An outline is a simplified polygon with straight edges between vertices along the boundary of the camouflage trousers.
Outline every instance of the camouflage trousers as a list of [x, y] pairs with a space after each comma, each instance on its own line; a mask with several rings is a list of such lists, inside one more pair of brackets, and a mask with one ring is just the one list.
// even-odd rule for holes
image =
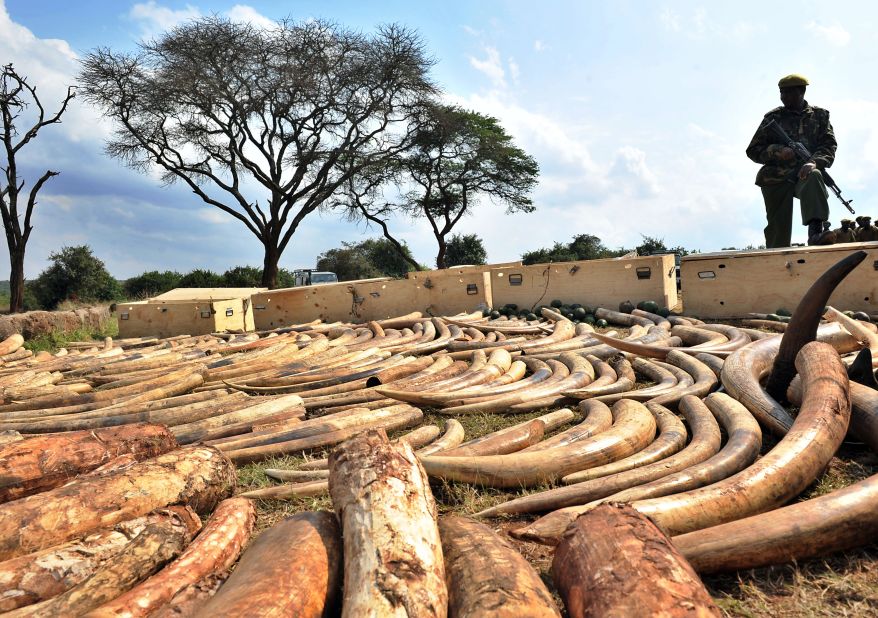
[[806, 225], [813, 220], [825, 221], [829, 219], [828, 193], [821, 173], [815, 170], [804, 180], [799, 180], [795, 183], [787, 182], [761, 187], [766, 209], [767, 224], [764, 230], [766, 248], [789, 247], [791, 242], [793, 211], [793, 197], [799, 198], [802, 224]]

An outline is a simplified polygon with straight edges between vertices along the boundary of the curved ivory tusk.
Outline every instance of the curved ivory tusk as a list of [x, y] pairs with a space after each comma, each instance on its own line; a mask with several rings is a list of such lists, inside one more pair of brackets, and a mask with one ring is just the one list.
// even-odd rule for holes
[[845, 437], [850, 417], [850, 404], [847, 375], [837, 353], [827, 344], [812, 342], [805, 345], [797, 357], [796, 364], [804, 384], [804, 398], [794, 425], [784, 438], [768, 453], [748, 468], [729, 478], [705, 488], [668, 497], [633, 503], [634, 507], [671, 534], [679, 534], [735, 520], [782, 505], [805, 489], [824, 469]]
[[[495, 515], [501, 513], [517, 513], [542, 512], [585, 503], [608, 496], [628, 488], [646, 483], [679, 471], [703, 461], [717, 453], [721, 444], [721, 431], [711, 411], [697, 398], [692, 396], [683, 398], [681, 409], [687, 420], [692, 432], [692, 439], [689, 445], [680, 452], [665, 459], [642, 467], [602, 478], [596, 478], [566, 487], [562, 487], [521, 497], [487, 509], [476, 515], [480, 516]], [[572, 519], [565, 519], [557, 531], [559, 536]], [[591, 469], [595, 473], [601, 471], [600, 467]], [[546, 527], [547, 535], [550, 528]]]
[[686, 444], [688, 435], [684, 424], [674, 413], [661, 405], [647, 402], [646, 406], [654, 416], [657, 424], [658, 436], [653, 442], [643, 449], [625, 458], [594, 468], [590, 468], [567, 475], [562, 478], [564, 483], [572, 484], [616, 474], [644, 466], [669, 457], [683, 449]]
[[629, 361], [620, 355], [611, 361], [611, 366], [617, 377], [616, 381], [612, 383], [597, 384], [597, 380], [593, 384], [581, 389], [563, 391], [562, 395], [577, 399], [587, 399], [602, 395], [606, 395], [625, 391], [631, 388], [636, 382], [636, 377]]
[[656, 326], [654, 321], [648, 318], [630, 314], [623, 313], [603, 308], [596, 308], [594, 314], [596, 319], [605, 319], [608, 323], [626, 326], [632, 326], [636, 325], [648, 327]]
[[766, 392], [776, 400], [786, 397], [786, 390], [795, 374], [795, 360], [798, 353], [806, 343], [814, 341], [824, 308], [831, 294], [846, 276], [867, 257], [866, 251], [856, 251], [837, 262], [815, 281], [804, 295], [795, 310], [787, 328], [782, 337], [765, 388]]
[[579, 408], [584, 417], [583, 421], [577, 425], [557, 434], [549, 439], [543, 440], [532, 446], [528, 447], [519, 452], [526, 452], [543, 451], [548, 449], [566, 445], [598, 434], [610, 428], [613, 422], [613, 414], [607, 406], [590, 406], [582, 405], [586, 402], [581, 402]]
[[669, 320], [659, 315], [639, 309], [634, 309], [631, 314], [632, 315], [649, 319], [656, 325], [666, 330], [671, 330], [672, 326]]
[[526, 616], [530, 618], [561, 618], [551, 595], [535, 570], [509, 542], [484, 525], [469, 519], [457, 517], [444, 517], [439, 520], [439, 529], [442, 542], [449, 593], [449, 616], [456, 617], [494, 616], [499, 617]]
[[700, 353], [695, 355], [695, 358], [702, 362], [713, 371], [714, 374], [718, 379], [721, 378], [722, 368], [725, 362], [725, 359], [708, 353]]
[[[865, 443], [873, 453], [878, 453], [878, 391], [854, 382], [849, 382], [851, 402], [851, 417], [848, 432], [848, 436]], [[787, 392], [787, 396], [793, 405], [802, 405], [802, 383], [799, 375], [792, 382]]]
[[[714, 487], [720, 481], [745, 468], [752, 463], [758, 454], [761, 446], [761, 432], [757, 423], [745, 408], [726, 395], [714, 393], [704, 401], [710, 410], [720, 421], [729, 437], [727, 444], [713, 456], [672, 474], [663, 475], [655, 480], [601, 498], [588, 504], [566, 507], [548, 514], [522, 529], [511, 532], [518, 538], [549, 544], [556, 544], [566, 528], [575, 518], [604, 502], [630, 502], [635, 506], [648, 503], [647, 498], [656, 498], [652, 502], [663, 500], [670, 494], [687, 495], [678, 493], [707, 485]], [[698, 408], [691, 397], [687, 399], [687, 405]], [[676, 497], [672, 495], [666, 500]]]
[[[642, 404], [628, 400], [623, 400], [614, 406], [614, 425], [608, 430], [596, 436], [542, 451], [483, 457], [430, 457], [422, 459], [422, 464], [429, 475], [445, 479], [499, 487], [528, 486], [556, 479], [572, 471], [618, 459], [642, 449], [654, 439], [656, 426], [653, 416]], [[589, 401], [588, 406], [602, 406], [606, 404]]]
[[685, 346], [693, 347], [709, 345], [715, 345], [728, 342], [728, 337], [721, 333], [709, 330], [702, 327], [677, 325], [671, 329], [671, 334], [681, 338]]
[[[505, 411], [522, 411], [515, 407], [519, 405], [525, 406], [534, 401], [557, 395], [568, 389], [582, 387], [594, 380], [594, 370], [592, 364], [586, 359], [572, 353], [565, 353], [560, 356], [562, 361], [570, 370], [570, 374], [561, 380], [554, 382], [545, 381], [533, 387], [480, 401], [470, 402], [465, 401], [458, 405], [451, 405], [436, 411], [445, 414], [469, 414]], [[456, 400], [450, 403], [457, 404]]]
[[666, 406], [675, 406], [684, 395], [694, 395], [700, 397], [706, 396], [718, 383], [718, 379], [712, 370], [707, 365], [691, 355], [673, 350], [667, 355], [668, 363], [681, 368], [693, 377], [696, 382], [689, 386], [674, 388], [649, 400], [656, 404]]
[[672, 539], [674, 544], [698, 572], [703, 573], [748, 569], [806, 559], [867, 544], [878, 535], [878, 474], [859, 482], [816, 498], [757, 515], [677, 536]]
[[513, 425], [468, 441], [455, 448], [442, 451], [442, 456], [467, 456], [472, 457], [501, 454], [506, 454], [519, 451], [540, 441], [544, 434], [572, 421], [575, 417], [574, 413], [567, 409], [562, 409], [519, 424]]
[[594, 398], [609, 405], [621, 399], [630, 399], [643, 402], [647, 401], [653, 397], [664, 392], [678, 384], [676, 376], [670, 371], [646, 359], [635, 357], [630, 360], [634, 373], [642, 375], [651, 382], [656, 382], [653, 386], [640, 389], [631, 390], [609, 395], [601, 395]]

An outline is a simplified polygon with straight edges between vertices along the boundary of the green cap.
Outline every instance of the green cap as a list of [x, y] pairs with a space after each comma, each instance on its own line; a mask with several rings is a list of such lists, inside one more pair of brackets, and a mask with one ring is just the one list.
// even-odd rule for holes
[[784, 88], [801, 86], [803, 87], [809, 85], [808, 79], [799, 74], [790, 74], [780, 79], [778, 83], [779, 88]]

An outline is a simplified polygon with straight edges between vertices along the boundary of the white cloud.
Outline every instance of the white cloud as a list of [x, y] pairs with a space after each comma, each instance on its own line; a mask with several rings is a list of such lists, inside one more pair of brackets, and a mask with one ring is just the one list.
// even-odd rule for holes
[[672, 12], [669, 7], [663, 7], [663, 8], [659, 15], [659, 19], [664, 28], [673, 32], [678, 32], [682, 29], [681, 24], [681, 18], [679, 14]]
[[154, 0], [149, 0], [148, 2], [135, 4], [130, 10], [128, 15], [130, 19], [138, 23], [141, 29], [141, 35], [146, 38], [155, 36], [187, 21], [200, 17], [201, 13], [197, 7], [189, 5], [182, 9], [176, 10], [160, 5]]
[[236, 5], [226, 13], [232, 22], [249, 23], [256, 27], [266, 29], [271, 29], [277, 26], [277, 23], [273, 20], [264, 16], [255, 9], [247, 5]]
[[637, 148], [629, 146], [624, 146], [616, 151], [615, 157], [609, 171], [608, 176], [610, 180], [619, 183], [623, 190], [637, 196], [648, 197], [657, 195], [660, 191], [659, 185], [656, 176], [647, 165], [645, 152]]
[[198, 219], [213, 224], [226, 224], [235, 221], [233, 217], [215, 207], [207, 207], [198, 209], [197, 214]]
[[514, 58], [510, 57], [508, 63], [509, 67], [510, 75], [514, 83], [518, 83], [520, 76], [520, 67]]
[[505, 79], [505, 72], [503, 68], [499, 51], [495, 47], [485, 46], [484, 50], [486, 54], [486, 59], [480, 59], [470, 56], [469, 59], [471, 66], [488, 77], [494, 87], [505, 88], [506, 84]]
[[808, 31], [832, 45], [842, 47], [847, 45], [851, 39], [851, 35], [844, 27], [837, 23], [827, 26], [821, 25], [814, 21], [812, 21], [805, 25], [805, 30]]
[[545, 50], [547, 48], [545, 43], [541, 40], [538, 39], [534, 41], [533, 45], [533, 49], [537, 52], [541, 52]]

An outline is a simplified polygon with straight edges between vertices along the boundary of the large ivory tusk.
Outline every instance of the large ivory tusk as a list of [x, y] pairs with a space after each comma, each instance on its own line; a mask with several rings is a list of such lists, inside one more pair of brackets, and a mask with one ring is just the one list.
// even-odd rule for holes
[[[639, 451], [654, 439], [656, 425], [653, 416], [642, 404], [624, 399], [613, 406], [615, 422], [610, 429], [596, 436], [546, 450], [515, 454], [478, 457], [429, 457], [422, 460], [422, 464], [429, 475], [445, 479], [498, 487], [515, 487], [532, 485], [556, 479], [570, 472], [590, 466], [609, 462]], [[589, 401], [589, 407], [606, 405]]]
[[443, 517], [439, 522], [449, 593], [449, 617], [454, 618], [489, 616], [496, 618], [561, 618], [549, 592], [537, 573], [516, 549], [486, 526], [472, 520], [458, 517]]
[[[522, 529], [513, 531], [513, 536], [548, 544], [555, 544], [566, 527], [578, 516], [605, 502], [631, 502], [648, 498], [665, 496], [715, 483], [743, 469], [754, 461], [761, 447], [761, 432], [757, 423], [745, 408], [726, 395], [716, 393], [708, 397], [706, 402], [712, 413], [719, 418], [729, 438], [724, 448], [708, 459], [702, 458], [699, 462], [672, 474], [665, 474], [653, 481], [635, 486], [608, 496], [604, 495], [596, 502], [568, 507], [552, 512]], [[689, 406], [697, 408], [697, 404], [691, 398], [687, 398]]]
[[805, 344], [815, 340], [819, 323], [825, 306], [834, 290], [849, 273], [867, 257], [866, 251], [856, 251], [837, 262], [815, 281], [804, 295], [795, 310], [787, 328], [783, 335], [768, 378], [766, 382], [766, 392], [776, 400], [782, 400], [786, 395], [786, 390], [795, 374], [795, 358]]

